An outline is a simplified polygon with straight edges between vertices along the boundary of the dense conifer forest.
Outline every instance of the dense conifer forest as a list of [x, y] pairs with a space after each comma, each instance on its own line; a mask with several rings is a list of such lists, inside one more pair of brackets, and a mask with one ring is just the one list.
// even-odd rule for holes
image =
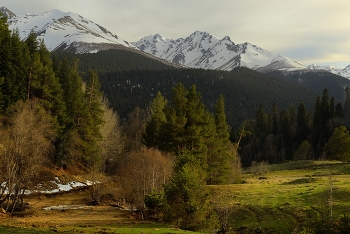
[[350, 86], [350, 80], [346, 78], [324, 71], [294, 71], [290, 72], [286, 71], [272, 71], [267, 73], [268, 74], [282, 79], [294, 84], [298, 84], [311, 90], [315, 91], [318, 95], [322, 93], [326, 87], [330, 96], [334, 96], [336, 100], [341, 101], [345, 101], [345, 96], [344, 87]]
[[204, 104], [212, 111], [215, 101], [221, 93], [224, 97], [227, 109], [227, 121], [232, 126], [238, 126], [247, 118], [252, 118], [255, 114], [255, 110], [261, 103], [269, 109], [273, 102], [277, 102], [279, 106], [286, 108], [291, 104], [297, 104], [305, 100], [307, 108], [312, 108], [314, 99], [317, 95], [313, 92], [298, 85], [289, 84], [277, 78], [270, 77], [243, 67], [237, 68], [230, 72], [194, 69], [163, 70], [159, 71], [153, 70], [135, 70], [105, 73], [99, 75], [103, 91], [111, 102], [114, 109], [124, 118], [137, 106], [141, 108], [147, 108], [159, 90], [169, 100], [171, 93], [171, 88], [180, 82], [187, 88], [194, 84], [202, 95]]

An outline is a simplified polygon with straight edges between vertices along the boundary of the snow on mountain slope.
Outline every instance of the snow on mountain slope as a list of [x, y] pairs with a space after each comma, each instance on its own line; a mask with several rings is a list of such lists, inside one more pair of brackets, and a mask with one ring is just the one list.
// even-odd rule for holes
[[3, 7], [0, 8], [0, 13], [5, 16], [9, 19], [14, 18], [12, 17], [16, 17], [16, 15], [8, 9], [7, 8], [3, 6]]
[[[74, 49], [78, 52], [95, 52], [98, 50], [92, 45], [97, 44], [109, 44], [119, 45], [132, 48], [136, 48], [135, 47], [99, 25], [77, 14], [70, 12], [66, 13], [55, 9], [50, 11], [35, 15], [27, 13], [26, 15], [12, 17], [8, 21], [10, 30], [18, 28], [21, 39], [25, 39], [33, 29], [36, 34], [37, 34], [39, 39], [43, 39], [49, 51], [54, 51], [58, 49], [67, 49], [75, 43]], [[79, 43], [84, 44], [84, 49], [79, 49]], [[87, 43], [91, 46], [86, 47]]]
[[350, 65], [349, 65], [343, 69], [332, 66], [322, 66], [315, 64], [313, 64], [307, 67], [310, 70], [324, 70], [340, 76], [350, 79]]
[[346, 78], [350, 79], [350, 65], [348, 65], [348, 66], [343, 69], [343, 70], [338, 73], [340, 75]]
[[288, 58], [271, 53], [261, 48], [246, 42], [242, 44], [234, 44], [227, 35], [222, 40], [206, 32], [196, 31], [188, 37], [184, 39], [180, 38], [176, 40], [166, 39], [158, 34], [147, 36], [132, 44], [141, 50], [163, 59], [186, 66], [194, 68], [225, 70], [231, 70], [238, 66], [244, 66], [253, 69], [265, 67], [273, 63], [275, 63], [273, 67], [277, 67], [277, 69], [305, 69], [304, 66]]

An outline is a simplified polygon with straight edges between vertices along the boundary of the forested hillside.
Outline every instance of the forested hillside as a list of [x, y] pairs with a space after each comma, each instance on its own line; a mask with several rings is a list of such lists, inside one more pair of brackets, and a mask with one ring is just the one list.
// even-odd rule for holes
[[326, 71], [305, 71], [301, 70], [299, 71], [295, 71], [291, 72], [285, 71], [272, 71], [267, 74], [272, 75], [270, 76], [278, 77], [291, 83], [300, 85], [316, 92], [320, 95], [326, 87], [329, 92], [329, 96], [334, 96], [336, 100], [343, 101], [345, 100], [345, 96], [344, 89], [346, 86], [350, 86], [350, 80], [340, 76], [331, 73]]
[[174, 69], [180, 67], [176, 65], [166, 62], [147, 54], [143, 52], [138, 52], [134, 50], [123, 48], [117, 50], [117, 49], [106, 50], [100, 51], [96, 53], [76, 54], [69, 52], [56, 52], [52, 54], [54, 59], [62, 60], [62, 58], [66, 58], [69, 60], [73, 60], [77, 58], [79, 60], [78, 67], [79, 65], [79, 70], [85, 78], [89, 68], [99, 72], [100, 73], [105, 73], [126, 70], [133, 70], [137, 69], [144, 70], [155, 70]]
[[102, 89], [116, 111], [124, 118], [136, 107], [147, 108], [159, 90], [169, 100], [171, 87], [181, 82], [185, 87], [189, 88], [192, 84], [196, 85], [197, 89], [202, 95], [203, 101], [208, 108], [212, 111], [216, 99], [222, 94], [225, 100], [226, 106], [227, 121], [232, 126], [239, 126], [245, 119], [254, 117], [257, 107], [262, 103], [268, 110], [275, 101], [282, 108], [286, 108], [292, 104], [297, 105], [301, 102], [304, 102], [308, 109], [313, 107], [314, 100], [317, 94], [309, 90], [298, 85], [293, 85], [278, 78], [274, 78], [258, 72], [245, 68], [237, 68], [230, 72], [198, 69], [188, 69], [166, 70], [157, 71], [151, 70], [135, 70], [104, 73], [99, 75], [101, 81]]

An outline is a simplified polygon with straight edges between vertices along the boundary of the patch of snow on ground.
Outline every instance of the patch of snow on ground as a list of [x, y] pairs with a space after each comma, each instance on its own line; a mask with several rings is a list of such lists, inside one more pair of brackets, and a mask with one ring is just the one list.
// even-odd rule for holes
[[77, 205], [57, 205], [59, 206], [54, 206], [44, 207], [43, 210], [69, 210], [84, 209], [88, 208], [87, 206]]
[[[101, 183], [100, 181], [96, 181], [93, 183], [94, 182], [88, 180], [84, 183], [82, 182], [72, 181], [66, 184], [61, 183], [60, 179], [58, 177], [54, 177], [54, 180], [50, 181], [53, 185], [53, 187], [57, 187], [56, 188], [49, 190], [44, 190], [42, 182], [35, 186], [38, 189], [30, 190], [25, 190], [24, 193], [26, 195], [38, 193], [47, 194], [51, 194], [56, 193], [69, 191], [75, 188], [81, 187], [90, 186], [93, 184], [97, 184]], [[0, 185], [0, 190], [5, 188], [5, 194], [9, 193], [6, 187], [6, 182], [2, 182]]]

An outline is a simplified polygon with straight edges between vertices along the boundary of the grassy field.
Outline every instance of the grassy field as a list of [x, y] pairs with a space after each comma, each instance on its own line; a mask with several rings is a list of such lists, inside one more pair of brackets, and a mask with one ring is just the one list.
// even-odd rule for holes
[[258, 175], [253, 173], [256, 170], [252, 168], [246, 169], [243, 177], [245, 184], [221, 186], [210, 186], [211, 193], [216, 206], [221, 207], [225, 207], [230, 210], [230, 215], [228, 219], [230, 226], [237, 230], [255, 230], [260, 228], [279, 233], [296, 233], [300, 232], [314, 220], [320, 218], [324, 212], [329, 206], [330, 188], [332, 188], [332, 202], [333, 218], [337, 219], [350, 210], [350, 164], [344, 164], [339, 162], [321, 161], [299, 161], [276, 165], [269, 165], [265, 167], [266, 173]]
[[68, 234], [73, 233], [83, 233], [90, 234], [94, 233], [109, 234], [121, 233], [130, 234], [141, 234], [139, 233], [146, 234], [156, 233], [163, 234], [180, 234], [187, 233], [196, 234], [196, 232], [190, 232], [182, 230], [178, 230], [173, 228], [168, 225], [162, 224], [151, 224], [137, 224], [133, 225], [111, 226], [76, 226], [62, 227], [56, 226], [58, 227], [42, 228], [31, 228], [25, 227], [27, 228], [9, 227], [0, 227], [0, 234], [41, 234], [64, 233]]
[[[235, 233], [252, 233], [256, 230], [262, 229], [274, 233], [300, 233], [313, 221], [321, 218], [325, 210], [329, 207], [330, 189], [331, 187], [333, 218], [338, 219], [350, 210], [350, 164], [331, 161], [298, 161], [275, 165], [266, 165], [262, 167], [248, 168], [243, 171], [243, 184], [219, 186], [209, 186], [214, 206], [228, 213], [228, 224]], [[72, 193], [47, 198], [42, 196], [37, 199], [32, 198], [27, 201], [31, 204], [31, 209], [26, 216], [0, 219], [0, 233], [37, 233], [41, 234], [57, 232], [62, 233], [174, 233], [196, 233], [176, 229], [168, 224], [158, 224], [150, 222], [140, 224], [137, 220], [130, 220], [130, 212], [119, 210], [108, 205], [92, 207], [88, 206], [78, 210], [43, 210], [43, 207], [58, 205], [81, 205], [86, 203], [86, 198], [89, 197], [89, 191]], [[118, 193], [118, 189], [106, 188], [106, 193]]]

